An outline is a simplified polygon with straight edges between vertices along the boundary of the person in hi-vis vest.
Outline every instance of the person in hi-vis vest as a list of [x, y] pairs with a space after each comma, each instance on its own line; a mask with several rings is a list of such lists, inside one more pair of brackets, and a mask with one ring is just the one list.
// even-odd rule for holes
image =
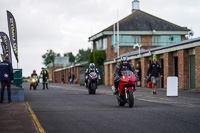
[[43, 81], [43, 90], [45, 90], [45, 83], [46, 85], [47, 90], [48, 88], [48, 77], [49, 79], [48, 75], [48, 71], [44, 68], [42, 66], [42, 70], [40, 75], [42, 75]]

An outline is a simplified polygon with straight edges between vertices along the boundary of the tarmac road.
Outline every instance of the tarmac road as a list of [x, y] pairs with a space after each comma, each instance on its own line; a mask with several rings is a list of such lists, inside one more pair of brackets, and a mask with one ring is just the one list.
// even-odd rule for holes
[[57, 84], [53, 83], [49, 85], [50, 90], [42, 90], [42, 84], [35, 90], [29, 90], [29, 84], [24, 83], [23, 87], [25, 88], [25, 99], [29, 104], [36, 115], [41, 125], [47, 133], [127, 133], [131, 132], [138, 133], [200, 133], [200, 92], [184, 91], [179, 92], [179, 97], [165, 97], [166, 90], [158, 90], [156, 95], [151, 95], [151, 90], [144, 88], [138, 88], [135, 94], [136, 96], [134, 108], [130, 108], [126, 105], [125, 107], [119, 107], [116, 99], [109, 87], [100, 86], [97, 91], [97, 95], [89, 95], [88, 92], [84, 86], [67, 84]]

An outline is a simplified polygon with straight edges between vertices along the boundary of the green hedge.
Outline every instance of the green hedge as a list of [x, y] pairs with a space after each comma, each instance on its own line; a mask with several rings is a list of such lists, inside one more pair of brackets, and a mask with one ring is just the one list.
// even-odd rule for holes
[[102, 66], [103, 65], [105, 60], [106, 60], [106, 54], [104, 50], [97, 50], [95, 51], [91, 53], [90, 52], [88, 63], [95, 63], [96, 66]]

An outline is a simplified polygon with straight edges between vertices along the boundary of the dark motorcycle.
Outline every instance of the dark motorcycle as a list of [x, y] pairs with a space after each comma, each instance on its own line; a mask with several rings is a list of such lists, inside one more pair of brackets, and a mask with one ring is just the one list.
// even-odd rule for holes
[[98, 79], [97, 81], [98, 78], [97, 73], [93, 72], [92, 71], [89, 75], [87, 85], [88, 90], [89, 94], [95, 94], [96, 93], [97, 85]]
[[118, 88], [118, 94], [116, 94], [118, 104], [120, 105], [118, 106], [124, 106], [127, 102], [129, 106], [129, 107], [133, 107], [134, 103], [134, 97], [135, 99], [134, 93], [136, 84], [135, 83], [136, 78], [132, 71], [126, 70], [128, 71], [123, 71], [121, 72], [122, 76], [120, 80], [119, 79], [119, 84], [117, 90]]

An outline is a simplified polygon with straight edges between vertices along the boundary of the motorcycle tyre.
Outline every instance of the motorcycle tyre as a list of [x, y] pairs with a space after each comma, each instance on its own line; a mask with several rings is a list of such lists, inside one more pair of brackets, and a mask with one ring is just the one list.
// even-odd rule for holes
[[128, 104], [130, 108], [132, 108], [134, 104], [133, 90], [131, 88], [128, 92], [128, 97], [127, 101], [128, 99]]
[[92, 94], [96, 94], [96, 85], [97, 84], [93, 83], [91, 88], [92, 90]]
[[117, 98], [118, 105], [121, 106], [125, 106], [125, 102], [121, 102], [119, 98]]

